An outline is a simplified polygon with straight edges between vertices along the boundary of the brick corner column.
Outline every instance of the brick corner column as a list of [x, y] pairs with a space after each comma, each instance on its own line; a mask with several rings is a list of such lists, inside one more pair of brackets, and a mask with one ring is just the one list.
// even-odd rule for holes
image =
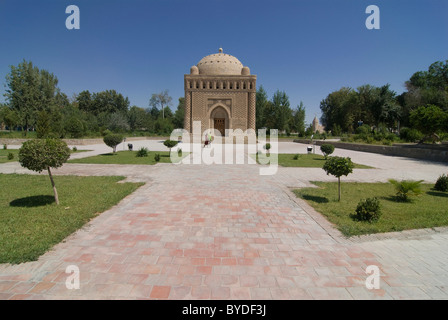
[[248, 110], [248, 121], [247, 128], [255, 130], [256, 128], [256, 92], [251, 92], [253, 91], [249, 92], [249, 96], [248, 103], [249, 103]]
[[191, 91], [186, 91], [185, 94], [185, 106], [184, 125], [184, 129], [190, 133], [191, 133]]

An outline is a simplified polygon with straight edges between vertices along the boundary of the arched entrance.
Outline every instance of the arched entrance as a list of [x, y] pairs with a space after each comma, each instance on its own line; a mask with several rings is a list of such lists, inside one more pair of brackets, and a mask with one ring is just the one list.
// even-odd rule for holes
[[210, 123], [209, 128], [214, 129], [220, 132], [221, 136], [225, 137], [226, 129], [230, 129], [230, 122], [227, 110], [222, 106], [218, 105], [220, 106], [217, 106], [213, 109], [212, 110], [210, 114]]

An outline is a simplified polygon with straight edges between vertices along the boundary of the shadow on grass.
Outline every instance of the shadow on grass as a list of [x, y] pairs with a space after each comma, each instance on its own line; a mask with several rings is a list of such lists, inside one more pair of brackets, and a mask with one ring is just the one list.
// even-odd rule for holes
[[40, 195], [38, 196], [33, 196], [22, 198], [16, 199], [10, 202], [10, 206], [15, 207], [34, 207], [45, 206], [51, 204], [55, 202], [54, 196], [44, 195]]
[[318, 203], [327, 203], [330, 201], [325, 197], [316, 196], [303, 194], [301, 196], [304, 200], [311, 201]]
[[115, 156], [119, 154], [116, 153], [108, 153], [104, 154], [101, 154], [101, 156]]
[[448, 193], [439, 191], [430, 191], [426, 192], [427, 194], [432, 196], [443, 197], [448, 198]]
[[402, 199], [397, 196], [384, 196], [379, 198], [381, 199], [392, 202], [396, 203], [411, 204], [416, 200], [416, 197], [408, 197], [408, 199], [406, 200]]

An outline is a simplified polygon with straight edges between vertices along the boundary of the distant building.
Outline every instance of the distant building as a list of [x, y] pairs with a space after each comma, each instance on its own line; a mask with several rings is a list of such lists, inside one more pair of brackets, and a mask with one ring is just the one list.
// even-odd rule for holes
[[314, 134], [316, 131], [320, 133], [324, 133], [325, 130], [323, 126], [320, 124], [318, 119], [316, 115], [312, 123], [312, 129]]
[[208, 129], [214, 129], [220, 132], [222, 136], [226, 136], [226, 129], [240, 129], [244, 132], [248, 129], [255, 129], [255, 119], [256, 113], [255, 109], [256, 89], [256, 75], [251, 75], [249, 68], [245, 66], [235, 57], [228, 54], [224, 54], [220, 47], [219, 53], [209, 55], [200, 60], [198, 64], [191, 67], [190, 74], [184, 75], [185, 97], [185, 110], [184, 129], [191, 133], [193, 129], [193, 122], [197, 121], [201, 121], [201, 126], [202, 132]]

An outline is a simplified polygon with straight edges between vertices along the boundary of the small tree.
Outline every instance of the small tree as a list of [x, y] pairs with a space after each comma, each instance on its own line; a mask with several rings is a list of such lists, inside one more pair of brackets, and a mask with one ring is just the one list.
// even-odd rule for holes
[[346, 176], [354, 171], [353, 170], [354, 165], [350, 158], [348, 156], [347, 158], [341, 157], [329, 157], [327, 161], [325, 163], [323, 167], [324, 170], [326, 171], [327, 175], [330, 174], [338, 178], [338, 201], [340, 201], [341, 197], [341, 193], [340, 178], [342, 175]]
[[264, 146], [265, 151], [266, 149], [268, 156], [270, 154], [271, 144], [270, 143], [266, 143]]
[[177, 145], [178, 143], [178, 141], [172, 140], [168, 140], [170, 139], [166, 140], [165, 139], [164, 144], [167, 148], [169, 148], [171, 154], [171, 149]]
[[320, 148], [321, 151], [324, 155], [325, 159], [327, 159], [329, 155], [333, 153], [335, 148], [333, 145], [329, 144], [322, 144]]
[[19, 151], [19, 161], [22, 166], [30, 170], [40, 172], [47, 169], [53, 189], [56, 204], [59, 205], [59, 200], [57, 191], [50, 168], [57, 168], [62, 166], [70, 157], [70, 150], [64, 141], [57, 139], [48, 139], [44, 140], [39, 139], [35, 139], [27, 141], [23, 144]]
[[107, 134], [103, 139], [104, 143], [108, 146], [112, 148], [113, 148], [113, 153], [116, 153], [116, 148], [123, 140], [123, 136], [119, 134]]

